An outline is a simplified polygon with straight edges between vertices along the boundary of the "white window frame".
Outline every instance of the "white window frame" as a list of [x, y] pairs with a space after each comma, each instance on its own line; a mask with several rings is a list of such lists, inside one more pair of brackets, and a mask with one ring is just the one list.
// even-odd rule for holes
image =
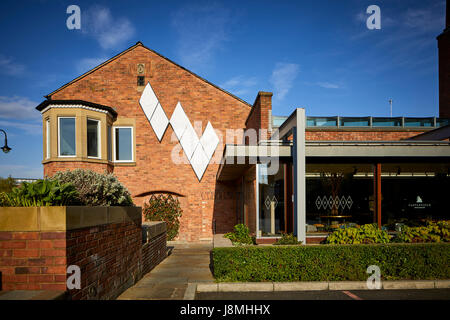
[[[130, 163], [134, 162], [134, 127], [132, 126], [123, 126], [117, 125], [119, 126], [112, 126], [112, 137], [113, 149], [112, 147], [113, 154], [112, 156], [113, 162], [120, 163]], [[130, 127], [131, 131], [131, 156], [132, 154], [131, 160], [117, 160], [116, 157], [116, 129], [125, 129]]]
[[[76, 124], [77, 122], [76, 117], [64, 116], [62, 117], [58, 117], [58, 157], [65, 158], [72, 158], [76, 157], [77, 146], [76, 139], [76, 135], [77, 131], [76, 128]], [[61, 149], [60, 142], [60, 130], [61, 128], [60, 119], [68, 119], [74, 119], [75, 121], [75, 154], [73, 155], [61, 155], [60, 153]]]
[[113, 161], [113, 136], [112, 138], [113, 133], [112, 126], [108, 124], [107, 123], [106, 129], [107, 127], [107, 134], [106, 138], [107, 148], [107, 154], [106, 156], [108, 161]]
[[47, 119], [46, 122], [46, 159], [49, 159], [51, 157], [50, 146], [51, 141], [50, 138], [50, 119]]
[[93, 156], [89, 156], [87, 153], [87, 157], [93, 159], [101, 159], [101, 121], [97, 119], [89, 118], [87, 118], [86, 123], [86, 151], [88, 154], [87, 141], [88, 137], [87, 136], [87, 122], [89, 121], [93, 121], [97, 122], [97, 148], [98, 148], [97, 152], [98, 156], [97, 157]]

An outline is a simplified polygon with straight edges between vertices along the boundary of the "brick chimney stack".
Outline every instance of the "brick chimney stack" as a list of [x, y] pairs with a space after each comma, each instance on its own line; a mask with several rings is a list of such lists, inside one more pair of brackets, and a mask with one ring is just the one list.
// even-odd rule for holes
[[446, 118], [450, 118], [450, 0], [446, 0], [446, 25], [444, 31], [437, 37], [438, 43], [439, 65], [439, 117]]

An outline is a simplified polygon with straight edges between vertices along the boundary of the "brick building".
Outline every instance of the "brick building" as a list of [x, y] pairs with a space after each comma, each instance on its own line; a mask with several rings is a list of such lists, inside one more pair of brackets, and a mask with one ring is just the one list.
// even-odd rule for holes
[[[276, 238], [283, 232], [293, 232], [305, 241], [307, 232], [313, 233], [330, 217], [341, 216], [357, 222], [374, 219], [381, 225], [381, 176], [412, 177], [445, 177], [444, 183], [448, 184], [449, 160], [449, 145], [444, 142], [412, 142], [411, 138], [448, 124], [448, 76], [448, 21], [446, 31], [439, 37], [440, 63], [440, 118], [306, 117], [303, 109], [298, 109], [289, 117], [272, 116], [272, 93], [259, 91], [252, 105], [211, 83], [145, 46], [140, 42], [49, 94], [38, 107], [43, 119], [44, 175], [51, 176], [62, 169], [84, 168], [102, 172], [113, 172], [130, 191], [136, 204], [141, 206], [151, 194], [167, 193], [177, 196], [183, 209], [179, 238], [183, 241], [211, 240], [214, 233], [229, 232], [236, 223], [246, 223], [262, 243], [265, 238]], [[334, 180], [313, 180], [328, 175], [339, 180], [348, 173], [361, 178], [352, 184], [366, 191], [354, 198], [328, 187], [319, 191], [320, 185]], [[273, 174], [267, 174], [267, 163], [276, 159], [280, 165]], [[354, 210], [366, 212], [366, 218], [356, 219]], [[388, 188], [398, 189], [398, 183], [390, 183]], [[309, 195], [305, 187], [308, 182], [313, 193]], [[406, 214], [404, 208], [390, 208], [386, 211], [399, 210]], [[440, 208], [434, 197], [433, 208]], [[421, 179], [412, 184], [424, 184]], [[410, 199], [403, 204], [408, 208]], [[426, 184], [437, 184], [427, 180]]]

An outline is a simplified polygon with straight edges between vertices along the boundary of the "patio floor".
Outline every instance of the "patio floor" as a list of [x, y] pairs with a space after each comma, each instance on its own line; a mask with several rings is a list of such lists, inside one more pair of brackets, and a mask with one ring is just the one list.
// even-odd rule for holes
[[[132, 287], [128, 289], [119, 296], [117, 300], [182, 300], [189, 283], [198, 283], [213, 282], [214, 279], [210, 270], [210, 252], [212, 248], [212, 244], [194, 243], [196, 244], [174, 244], [171, 254], [161, 263], [157, 266]], [[172, 246], [168, 243], [168, 247]]]

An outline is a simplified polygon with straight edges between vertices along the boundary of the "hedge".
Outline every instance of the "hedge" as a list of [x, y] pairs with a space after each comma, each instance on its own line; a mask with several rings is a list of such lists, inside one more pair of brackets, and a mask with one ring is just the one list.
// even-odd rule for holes
[[380, 266], [382, 280], [409, 280], [450, 279], [450, 243], [426, 243], [422, 244], [391, 244], [359, 245], [327, 245], [313, 246], [241, 247], [213, 248], [213, 261], [214, 275], [217, 281], [241, 282], [270, 281], [365, 281], [369, 276], [366, 272], [368, 266], [375, 265]]

